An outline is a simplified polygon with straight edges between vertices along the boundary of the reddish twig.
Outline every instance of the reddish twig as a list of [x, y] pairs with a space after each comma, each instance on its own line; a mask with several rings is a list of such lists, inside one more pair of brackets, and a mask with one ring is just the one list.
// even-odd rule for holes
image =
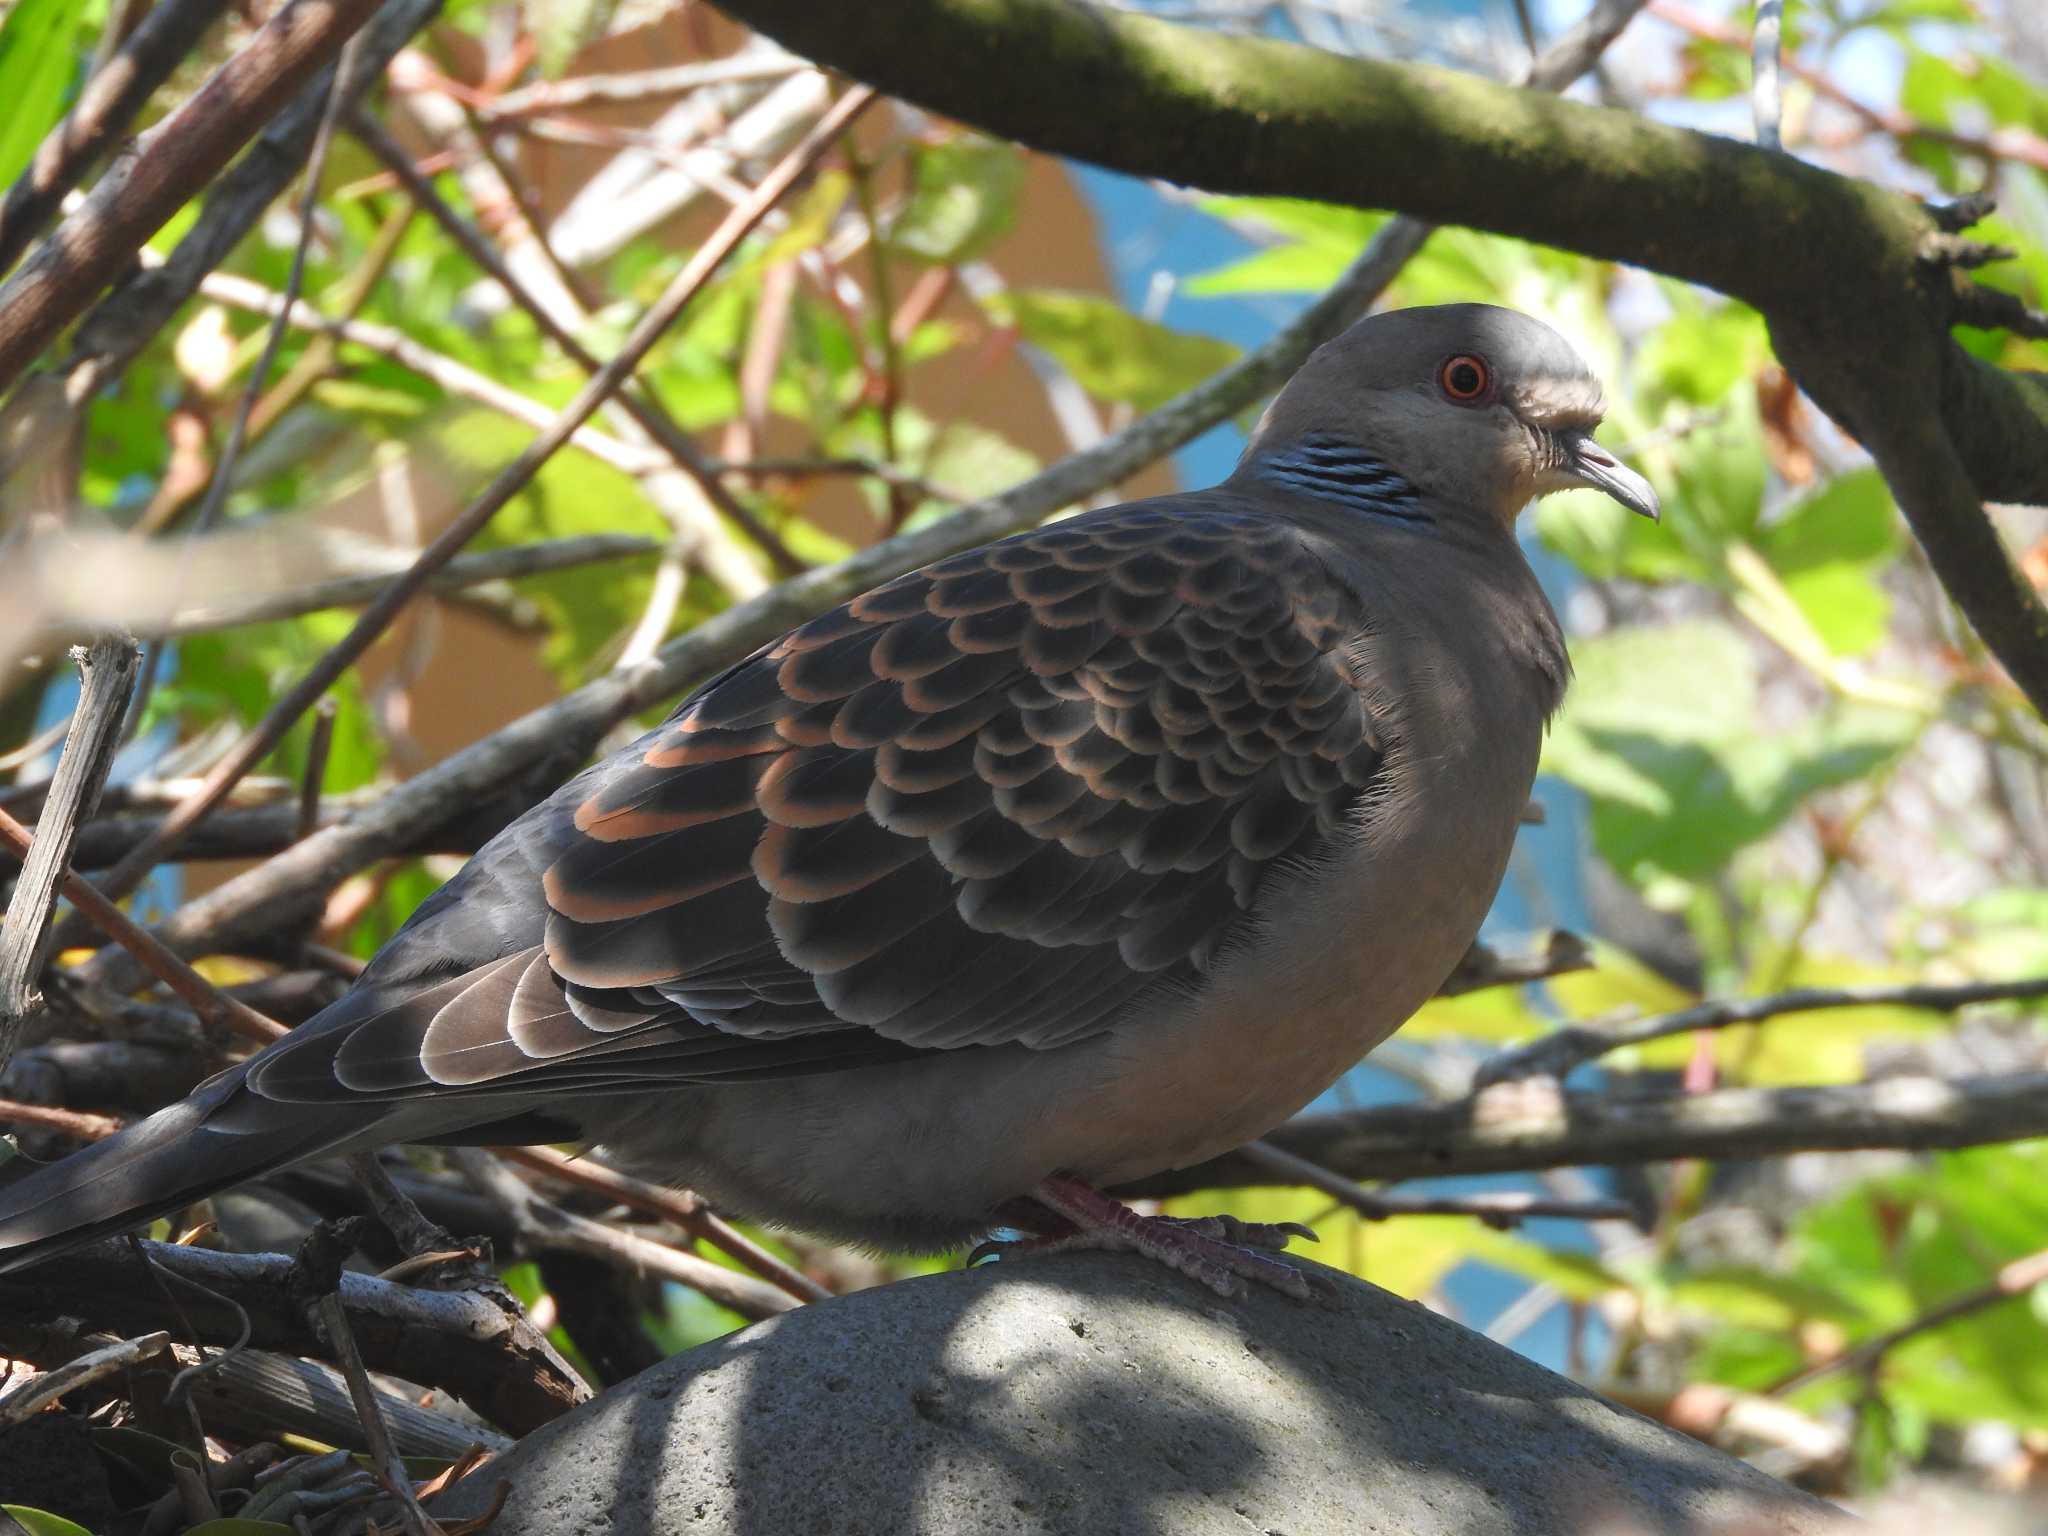
[[[287, 1033], [283, 1026], [223, 993], [134, 922], [92, 884], [67, 868], [60, 888], [88, 922], [125, 950], [211, 1026], [223, 1028], [265, 1044]], [[29, 830], [4, 810], [0, 810], [0, 838], [19, 859], [26, 860], [34, 838]]]
[[151, 9], [103, 67], [93, 72], [68, 115], [44, 139], [31, 162], [0, 205], [0, 273], [10, 269], [57, 210], [66, 192], [78, 184], [113, 143], [160, 84], [194, 48], [225, 7], [224, 0], [165, 0]]
[[803, 1301], [829, 1300], [831, 1292], [750, 1240], [702, 1204], [694, 1195], [669, 1189], [585, 1160], [574, 1159], [546, 1147], [491, 1147], [498, 1157], [567, 1183], [608, 1195], [628, 1206], [684, 1226], [770, 1282]]
[[377, 8], [380, 0], [290, 0], [200, 88], [106, 171], [77, 214], [66, 220], [0, 290], [0, 389], [10, 387], [43, 348], [130, 262], [141, 245], [212, 180], [257, 130], [279, 112], [304, 82], [330, 61]]

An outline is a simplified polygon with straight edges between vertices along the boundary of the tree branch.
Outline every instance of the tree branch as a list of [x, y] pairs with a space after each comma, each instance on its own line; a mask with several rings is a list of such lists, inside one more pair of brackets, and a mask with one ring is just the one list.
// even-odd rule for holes
[[157, 88], [190, 53], [225, 7], [225, 0], [167, 0], [152, 8], [106, 63], [91, 75], [70, 112], [44, 139], [31, 162], [0, 205], [0, 272], [8, 271], [57, 210], [64, 195], [84, 177]]
[[0, 389], [12, 385], [46, 344], [112, 280], [147, 239], [218, 174], [255, 129], [280, 111], [295, 91], [338, 54], [345, 42], [374, 13], [380, 0], [288, 0], [250, 42], [104, 174], [84, 203], [0, 289]]
[[81, 822], [91, 815], [115, 754], [138, 663], [138, 649], [126, 636], [106, 636], [72, 653], [80, 674], [80, 697], [45, 808], [9, 902], [6, 923], [0, 926], [0, 1075], [4, 1075], [24, 1026], [43, 1008], [39, 979], [50, 948], [50, 924]]
[[[1643, 1094], [1526, 1094], [1507, 1086], [1454, 1103], [1405, 1105], [1301, 1117], [1266, 1136], [1273, 1145], [1351, 1178], [1387, 1180], [1594, 1165], [1629, 1165], [1685, 1158], [1751, 1158], [1805, 1151], [1873, 1149], [1929, 1150], [1989, 1144], [2048, 1134], [2048, 1072], [1950, 1079], [1902, 1077], [1855, 1085]], [[1233, 1154], [1132, 1185], [1121, 1193], [1154, 1197], [1207, 1189], [1293, 1183]]]
[[[187, 1318], [204, 1343], [233, 1344], [241, 1335], [244, 1314], [249, 1324], [248, 1346], [332, 1361], [332, 1353], [292, 1302], [288, 1287], [293, 1262], [284, 1255], [233, 1255], [177, 1245], [116, 1239], [93, 1244], [18, 1273], [0, 1275], [0, 1316], [12, 1318], [88, 1314], [97, 1325], [127, 1335], [165, 1327], [182, 1335]], [[580, 1378], [564, 1378], [552, 1361], [514, 1349], [515, 1319], [475, 1293], [426, 1291], [345, 1272], [338, 1291], [367, 1366], [423, 1385], [444, 1387], [490, 1421], [516, 1435], [537, 1427], [590, 1396]], [[147, 1271], [150, 1265], [167, 1272], [175, 1284], [176, 1310]]]
[[1748, 145], [1426, 66], [1353, 59], [1270, 39], [1224, 35], [1067, 0], [895, 0], [851, 9], [796, 0], [721, 0], [726, 12], [820, 62], [1005, 138], [1128, 172], [1229, 192], [1314, 198], [1467, 225], [1662, 272], [1742, 298], [1766, 314], [1782, 358], [1833, 417], [1871, 450], [1951, 594], [2038, 710], [2048, 713], [2048, 612], [2016, 569], [1981, 509], [1983, 500], [2048, 501], [2048, 379], [1970, 364], [1947, 333], [1953, 300], [1927, 277], [1923, 239], [1936, 230], [1933, 214], [1907, 197]]

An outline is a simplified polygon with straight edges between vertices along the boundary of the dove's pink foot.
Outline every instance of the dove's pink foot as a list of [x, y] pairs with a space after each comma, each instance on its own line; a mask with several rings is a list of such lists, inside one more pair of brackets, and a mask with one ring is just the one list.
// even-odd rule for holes
[[1266, 1285], [1301, 1300], [1313, 1299], [1317, 1290], [1306, 1273], [1273, 1257], [1294, 1236], [1316, 1239], [1312, 1230], [1297, 1223], [1268, 1224], [1246, 1223], [1229, 1216], [1182, 1218], [1141, 1215], [1079, 1180], [1054, 1176], [1033, 1189], [1030, 1199], [1062, 1220], [1071, 1230], [1004, 1243], [983, 1244], [971, 1258], [997, 1252], [1006, 1259], [1077, 1250], [1127, 1251], [1142, 1254], [1192, 1278], [1225, 1298], [1243, 1297], [1248, 1279]]

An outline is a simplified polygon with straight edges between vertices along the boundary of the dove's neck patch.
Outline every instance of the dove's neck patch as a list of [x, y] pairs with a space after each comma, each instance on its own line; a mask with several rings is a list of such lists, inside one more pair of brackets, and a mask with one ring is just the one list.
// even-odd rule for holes
[[1435, 521], [1423, 510], [1415, 487], [1380, 460], [1355, 443], [1332, 434], [1313, 433], [1293, 443], [1277, 446], [1254, 463], [1254, 474], [1287, 488], [1373, 516], [1406, 523], [1429, 525]]

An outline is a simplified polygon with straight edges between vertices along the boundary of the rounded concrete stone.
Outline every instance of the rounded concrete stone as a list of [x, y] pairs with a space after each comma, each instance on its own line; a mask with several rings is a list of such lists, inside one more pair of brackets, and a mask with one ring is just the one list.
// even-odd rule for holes
[[1183, 1278], [1136, 1258], [1090, 1254], [1035, 1259], [925, 1277], [802, 1308], [668, 1360], [537, 1432], [433, 1506], [442, 1519], [482, 1514], [501, 1479], [511, 1490], [491, 1536], [950, 1536], [1157, 1533], [1161, 1536], [1446, 1536], [1624, 1531], [1673, 1536], [1744, 1526], [1796, 1535], [1830, 1528], [1831, 1509], [1735, 1460], [1621, 1408], [1417, 1305], [1334, 1272], [1337, 1300], [1317, 1308], [1263, 1290], [1241, 1304], [1223, 1304]]

